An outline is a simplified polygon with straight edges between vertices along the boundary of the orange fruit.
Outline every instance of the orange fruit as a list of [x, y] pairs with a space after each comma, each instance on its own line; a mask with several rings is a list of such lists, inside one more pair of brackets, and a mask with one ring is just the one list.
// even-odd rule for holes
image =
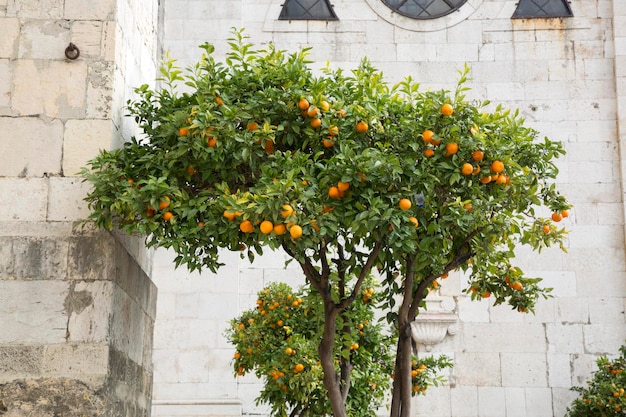
[[468, 203], [464, 205], [464, 209], [468, 211], [472, 211], [473, 207], [471, 203]]
[[215, 147], [217, 144], [217, 140], [212, 136], [210, 136], [207, 142], [208, 146], [211, 147]]
[[285, 354], [288, 355], [292, 355], [294, 352], [292, 348], [288, 347], [285, 350]]
[[368, 124], [364, 121], [360, 120], [356, 125], [356, 131], [359, 133], [363, 133], [367, 132], [368, 128], [369, 128]]
[[254, 131], [258, 129], [258, 124], [254, 121], [252, 121], [247, 124], [246, 129], [249, 131]]
[[503, 171], [504, 169], [504, 163], [498, 160], [496, 160], [491, 164], [490, 171], [494, 173], [499, 173]]
[[338, 182], [337, 187], [339, 190], [340, 191], [344, 191], [344, 192], [348, 190], [350, 186], [350, 183], [348, 182]]
[[216, 97], [215, 100], [216, 103], [220, 106], [224, 104], [222, 99], [220, 97]]
[[434, 156], [435, 153], [433, 149], [426, 149], [425, 151], [424, 149], [424, 154], [426, 157], [430, 157]]
[[413, 223], [415, 228], [417, 228], [419, 224], [418, 219], [414, 217], [410, 217], [409, 220], [410, 221]]
[[189, 131], [189, 128], [187, 127], [183, 127], [179, 129], [179, 136], [187, 136]]
[[162, 197], [159, 203], [159, 210], [163, 210], [170, 206], [170, 198], [167, 196], [163, 196], [165, 197]]
[[329, 135], [332, 136], [336, 136], [338, 134], [339, 130], [337, 126], [333, 125], [330, 125], [328, 131], [329, 129]]
[[472, 154], [472, 159], [477, 162], [479, 162], [483, 160], [484, 156], [484, 152], [480, 150], [475, 150]]
[[301, 98], [298, 103], [298, 106], [300, 110], [306, 110], [308, 109], [310, 105], [309, 101], [305, 98]]
[[565, 218], [569, 217], [569, 210], [562, 210], [561, 213], [562, 217]]
[[482, 298], [489, 298], [491, 294], [491, 292], [487, 290], [488, 291], [486, 291], [482, 294]]
[[548, 225], [543, 225], [542, 230], [544, 234], [549, 234], [551, 230], [550, 226]]
[[205, 226], [205, 222], [201, 221], [200, 220], [197, 224], [198, 227], [203, 227]]
[[309, 107], [307, 111], [307, 115], [310, 117], [314, 117], [318, 115], [319, 114], [319, 110], [317, 106], [316, 106], [313, 105]]
[[129, 179], [126, 181], [130, 184], [128, 185], [132, 185], [134, 184], [134, 180], [133, 179]]
[[309, 123], [310, 123], [311, 127], [315, 128], [319, 128], [320, 127], [322, 123], [321, 119], [317, 118], [312, 118], [314, 119], [311, 119]]
[[363, 182], [367, 182], [367, 178], [363, 173], [359, 172], [357, 174], [359, 177]]
[[271, 154], [274, 152], [274, 144], [272, 141], [268, 140], [266, 140], [264, 146], [264, 151], [265, 149], [266, 153]]
[[404, 198], [399, 201], [399, 207], [403, 210], [407, 210], [411, 208], [412, 204], [410, 200], [406, 198]]
[[443, 104], [440, 110], [441, 110], [442, 115], [447, 116], [445, 117], [450, 116], [454, 113], [454, 108], [448, 103], [444, 103], [446, 104]]
[[435, 146], [436, 146], [440, 145], [441, 141], [441, 139], [438, 139], [432, 138], [430, 141], [431, 144]]
[[446, 155], [450, 156], [455, 154], [458, 152], [459, 148], [458, 144], [453, 142], [446, 144], [445, 149], [446, 147]]
[[520, 281], [516, 281], [511, 284], [511, 288], [516, 291], [520, 291], [523, 289], [523, 285]]
[[235, 219], [236, 215], [236, 213], [232, 211], [225, 210], [223, 214], [224, 217], [231, 221], [232, 221]]
[[152, 206], [148, 207], [146, 211], [146, 215], [150, 217], [154, 216], [155, 212], [155, 211], [154, 207], [150, 207]]
[[304, 369], [304, 365], [300, 363], [299, 363], [294, 366], [294, 373], [298, 373], [303, 371]]
[[483, 184], [489, 184], [487, 183], [491, 182], [491, 176], [487, 176], [480, 178], [480, 180], [479, 181]]
[[504, 185], [508, 183], [509, 179], [509, 178], [507, 175], [501, 174], [496, 179], [497, 184]]
[[195, 174], [195, 172], [196, 172], [194, 167], [190, 165], [187, 169], [187, 173], [191, 176]]
[[345, 118], [347, 114], [347, 112], [343, 109], [339, 109], [338, 111], [337, 109], [336, 115], [341, 118]]
[[286, 228], [285, 224], [276, 224], [275, 226], [274, 224], [273, 230], [276, 235], [282, 235], [286, 233]]
[[329, 148], [334, 146], [334, 141], [333, 141], [329, 139], [323, 139], [322, 143], [324, 147]]
[[264, 220], [266, 221], [261, 222], [260, 227], [261, 232], [266, 235], [271, 233], [274, 229], [274, 226], [272, 222], [268, 220]]
[[555, 213], [552, 213], [551, 217], [554, 222], [559, 222], [563, 219], [563, 215], [562, 214], [558, 212], [553, 212]]
[[292, 206], [288, 204], [284, 204], [281, 209], [281, 216], [284, 218], [286, 218], [293, 214], [294, 210]]
[[302, 236], [302, 230], [301, 226], [297, 225], [293, 225], [289, 230], [290, 236], [294, 239], [296, 239]]
[[474, 170], [474, 167], [469, 163], [464, 163], [461, 168], [461, 172], [462, 174], [467, 176], [472, 174]]
[[327, 111], [330, 109], [330, 105], [327, 101], [323, 100], [319, 103], [319, 106], [322, 110], [326, 112]]
[[238, 359], [242, 356], [241, 355], [239, 352], [235, 352], [234, 357], [234, 359]]
[[173, 214], [170, 212], [165, 212], [163, 215], [163, 219], [166, 221], [170, 221], [173, 217]]
[[431, 130], [425, 130], [422, 134], [422, 138], [425, 143], [431, 143], [431, 141], [434, 135], [434, 132]]
[[355, 343], [352, 344], [350, 348], [350, 350], [357, 350], [359, 348], [359, 344], [355, 342]]
[[244, 233], [250, 233], [252, 232], [254, 228], [252, 222], [249, 220], [245, 220], [240, 223], [240, 230]]
[[339, 189], [338, 188], [338, 187], [333, 186], [329, 188], [328, 193], [329, 197], [335, 199], [337, 199], [341, 197], [341, 194]]

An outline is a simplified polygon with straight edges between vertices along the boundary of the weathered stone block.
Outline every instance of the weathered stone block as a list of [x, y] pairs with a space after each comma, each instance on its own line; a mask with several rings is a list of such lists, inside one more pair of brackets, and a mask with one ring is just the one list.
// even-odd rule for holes
[[482, 417], [501, 417], [506, 415], [505, 394], [505, 388], [497, 387], [478, 387], [478, 415]]
[[585, 352], [600, 355], [614, 355], [618, 353], [620, 347], [626, 339], [626, 326], [622, 323], [613, 323], [609, 324], [599, 324], [583, 325], [583, 332]]
[[70, 40], [70, 36], [69, 32], [70, 26], [69, 22], [64, 20], [27, 20], [21, 24], [18, 49], [18, 58], [23, 59], [44, 59], [48, 60], [59, 59], [63, 59], [66, 48]]
[[[113, 86], [113, 62], [96, 61], [91, 63], [88, 75], [87, 97], [86, 112], [86, 117], [92, 119], [110, 119], [112, 114]], [[101, 146], [108, 147], [111, 145]]]
[[584, 353], [583, 342], [583, 335], [581, 326], [576, 324], [561, 325], [548, 323], [546, 326], [546, 334], [548, 345], [548, 352], [553, 353]]
[[62, 279], [66, 276], [67, 265], [68, 243], [66, 239], [61, 239], [30, 237], [18, 237], [12, 240], [12, 252], [13, 266], [11, 271], [9, 277], [13, 279], [24, 280], [55, 280]]
[[48, 206], [47, 220], [52, 221], [77, 221], [86, 219], [89, 215], [89, 210], [84, 199], [91, 187], [90, 185], [77, 178], [57, 177], [52, 177], [48, 179], [50, 192]]
[[105, 0], [94, 2], [86, 2], [78, 0], [65, 0], [64, 14], [64, 18], [70, 20], [112, 20], [114, 15], [116, 2], [112, 0]]
[[49, 345], [45, 346], [44, 357], [44, 373], [50, 376], [61, 377], [70, 377], [81, 378], [87, 375], [99, 377], [104, 381], [108, 371], [109, 355], [109, 347], [105, 344], [64, 344]]
[[112, 280], [114, 276], [115, 266], [115, 244], [111, 236], [105, 232], [101, 232], [95, 236], [76, 236], [71, 239], [69, 243], [69, 251], [67, 273], [68, 280]]
[[21, 59], [16, 62], [12, 103], [12, 108], [20, 116], [42, 115], [63, 119], [84, 117], [85, 113], [86, 90], [87, 62], [82, 60], [70, 61], [58, 61]]
[[112, 124], [110, 120], [90, 120], [69, 120], [66, 122], [63, 147], [63, 171], [66, 176], [73, 176], [77, 175], [81, 168], [85, 166], [87, 161], [97, 156], [100, 149], [109, 149], [112, 139]]
[[20, 32], [19, 20], [17, 18], [9, 17], [2, 17], [0, 20], [0, 58], [15, 58], [16, 56], [18, 36]]
[[457, 385], [451, 389], [450, 393], [451, 397], [451, 415], [458, 417], [475, 417], [478, 413], [478, 391], [477, 387], [471, 386], [466, 387]]
[[[11, 132], [0, 143], [0, 152], [3, 156], [3, 162], [0, 166], [0, 176], [23, 177], [38, 177], [46, 175], [58, 175], [61, 171], [63, 126], [59, 120], [54, 120], [47, 122], [37, 118], [24, 118], [0, 117], [0, 132]], [[21, 213], [19, 217], [23, 219], [32, 219], [31, 213]], [[28, 197], [34, 201], [43, 196], [39, 194]], [[28, 187], [27, 182], [21, 182], [24, 186]], [[31, 187], [36, 183], [30, 183]]]
[[[540, 387], [528, 387], [524, 389], [525, 393], [525, 409], [527, 417], [547, 417], [560, 416], [560, 414], [553, 414], [552, 403], [552, 391], [550, 388]], [[514, 416], [510, 412], [507, 416]]]
[[548, 376], [548, 386], [553, 387], [570, 387], [572, 383], [570, 361], [570, 355], [557, 353], [557, 354], [547, 354]]
[[63, 308], [63, 304], [68, 292], [68, 284], [60, 281], [28, 281], [0, 280], [0, 329], [0, 344], [11, 344], [60, 343], [65, 342], [67, 317]]
[[107, 281], [94, 281], [90, 282], [82, 281], [75, 281], [70, 287], [70, 291], [64, 302], [64, 308], [68, 315], [67, 338], [67, 342], [79, 342], [83, 343], [106, 342], [108, 338], [109, 324], [109, 320], [112, 313], [111, 309], [112, 283]]
[[12, 346], [0, 346], [0, 383], [8, 382], [14, 379], [32, 377], [36, 377], [40, 375], [42, 370], [43, 347], [35, 345], [14, 345]]
[[46, 217], [46, 209], [48, 193], [48, 182], [44, 179], [22, 178], [0, 178], [0, 198], [4, 201], [10, 202], [0, 214], [0, 220], [5, 221], [43, 221]]
[[545, 352], [546, 348], [545, 343], [545, 334], [543, 325], [539, 324], [509, 323], [463, 323], [463, 330], [466, 352]]
[[102, 50], [102, 32], [105, 22], [97, 20], [78, 20], [71, 23], [71, 41], [80, 49], [81, 57], [85, 57], [89, 56], [96, 57], [100, 57]]

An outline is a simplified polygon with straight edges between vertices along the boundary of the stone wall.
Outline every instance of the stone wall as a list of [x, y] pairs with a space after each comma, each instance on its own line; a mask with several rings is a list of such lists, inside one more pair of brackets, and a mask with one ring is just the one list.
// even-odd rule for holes
[[[467, 282], [461, 274], [450, 274], [434, 301], [451, 309], [458, 319], [458, 331], [432, 349], [452, 356], [455, 363], [447, 384], [416, 400], [415, 415], [434, 417], [516, 416], [523, 417], [561, 417], [574, 396], [569, 387], [584, 383], [600, 354], [615, 354], [626, 338], [624, 307], [626, 292], [626, 261], [624, 251], [624, 160], [621, 152], [626, 124], [625, 90], [626, 4], [618, 0], [571, 0], [574, 18], [511, 20], [517, 0], [469, 0], [460, 12], [433, 21], [419, 22], [390, 13], [379, 0], [333, 0], [338, 22], [300, 21], [277, 21], [283, 0], [222, 1], [218, 4], [199, 0], [167, 0], [164, 27], [164, 47], [185, 66], [201, 55], [196, 46], [206, 41], [214, 43], [219, 57], [226, 51], [230, 27], [244, 27], [255, 44], [273, 43], [279, 48], [292, 50], [312, 45], [313, 68], [330, 59], [332, 65], [352, 68], [366, 55], [393, 82], [409, 74], [426, 88], [453, 88], [464, 62], [471, 66], [470, 96], [518, 108], [529, 124], [551, 138], [562, 141], [568, 153], [559, 163], [560, 173], [557, 184], [575, 206], [566, 226], [570, 229], [566, 254], [553, 248], [536, 255], [520, 248], [517, 262], [530, 275], [544, 277], [546, 286], [554, 288], [553, 298], [538, 303], [536, 315], [520, 315], [502, 306], [494, 307], [491, 300], [472, 302], [460, 292]], [[236, 415], [267, 414], [267, 408], [254, 406], [258, 383], [253, 377], [234, 378], [229, 362], [234, 350], [222, 338], [227, 320], [243, 309], [254, 306], [253, 294], [270, 280], [287, 278], [290, 283], [301, 283], [297, 270], [283, 270], [283, 255], [268, 255], [252, 266], [227, 254], [228, 267], [216, 275], [197, 276], [176, 272], [177, 280], [165, 278], [172, 275], [166, 261], [153, 272], [161, 297], [155, 327], [155, 417], [171, 416], [174, 403], [180, 415]], [[242, 406], [228, 409], [210, 406], [221, 402]]]
[[[3, 203], [0, 212], [0, 337], [0, 414], [11, 416], [146, 416], [150, 414], [152, 383], [151, 349], [156, 300], [156, 288], [124, 246], [112, 234], [77, 227], [74, 223], [86, 217], [88, 210], [82, 200], [88, 189], [77, 176], [81, 167], [102, 148], [109, 148], [120, 141], [123, 87], [146, 75], [153, 80], [156, 54], [156, 23], [151, 26], [144, 21], [157, 22], [156, 8], [127, 11], [120, 17], [120, 6], [113, 0], [0, 0], [0, 198]], [[117, 58], [122, 48], [130, 49], [119, 41], [133, 39], [153, 48], [140, 48], [147, 57], [139, 59], [130, 52], [122, 64]], [[66, 59], [65, 50], [71, 42], [79, 48], [80, 55], [76, 60]]]

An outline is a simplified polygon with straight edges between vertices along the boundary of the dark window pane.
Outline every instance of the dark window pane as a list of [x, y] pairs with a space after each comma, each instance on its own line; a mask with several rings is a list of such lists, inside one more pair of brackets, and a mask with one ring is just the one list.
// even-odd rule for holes
[[328, 0], [285, 0], [278, 20], [337, 20], [337, 16], [335, 14], [333, 9]]
[[573, 16], [568, 0], [519, 0], [517, 7], [512, 17], [513, 18], [548, 18], [569, 17]]
[[468, 0], [383, 0], [383, 3], [397, 12], [405, 16], [418, 19], [432, 19], [446, 15], [460, 8]]

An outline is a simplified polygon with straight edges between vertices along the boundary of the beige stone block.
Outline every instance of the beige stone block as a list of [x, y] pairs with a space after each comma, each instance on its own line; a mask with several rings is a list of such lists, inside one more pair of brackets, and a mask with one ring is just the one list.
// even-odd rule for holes
[[92, 56], [100, 56], [102, 52], [102, 33], [105, 22], [94, 20], [89, 20], [85, 21], [73, 21], [71, 28], [71, 40], [80, 50], [81, 57]]
[[569, 387], [572, 385], [570, 356], [566, 354], [547, 354], [548, 376], [548, 382], [550, 387]]
[[464, 347], [466, 352], [546, 352], [546, 343], [544, 327], [542, 324], [506, 323], [464, 323], [463, 327]]
[[21, 18], [32, 19], [59, 19], [63, 17], [63, 0], [54, 0], [22, 1], [8, 0], [8, 15], [16, 15]]
[[3, 162], [0, 166], [0, 176], [30, 176], [37, 177], [45, 175], [58, 175], [61, 171], [62, 134], [62, 124], [59, 120], [46, 122], [38, 118], [20, 118], [0, 117], [0, 130], [5, 136], [0, 143], [0, 153], [3, 157]]
[[478, 387], [478, 415], [482, 417], [501, 417], [506, 415], [505, 394], [505, 388], [499, 387]]
[[[487, 352], [475, 352], [471, 353], [463, 352], [456, 352], [455, 356], [453, 372], [453, 381], [456, 385], [467, 386], [499, 386], [501, 382], [500, 360], [499, 353], [495, 352], [485, 353]], [[484, 365], [489, 364], [489, 366]]]
[[34, 281], [0, 280], [0, 339], [0, 344], [14, 344], [61, 343], [65, 340], [67, 317], [63, 309], [63, 303], [67, 294], [68, 284], [61, 281]]
[[583, 342], [583, 334], [581, 325], [573, 324], [561, 325], [548, 323], [546, 326], [546, 335], [548, 346], [548, 352], [553, 353], [584, 353]]
[[478, 413], [478, 396], [477, 387], [471, 386], [465, 387], [456, 385], [451, 390], [451, 415], [458, 417], [475, 417]]
[[11, 63], [9, 59], [0, 59], [0, 115], [9, 115], [10, 113], [11, 90], [12, 84], [12, 76]]
[[19, 22], [18, 18], [4, 17], [0, 19], [0, 58], [15, 58], [16, 54], [16, 48], [18, 36], [20, 31]]
[[64, 52], [70, 40], [70, 25], [68, 21], [58, 20], [30, 20], [22, 23], [19, 40], [18, 53], [18, 58], [37, 59], [65, 59]]
[[86, 113], [86, 118], [103, 119], [107, 119], [111, 118], [112, 111], [113, 91], [113, 76], [114, 66], [113, 62], [95, 61], [91, 63], [88, 74]]
[[57, 177], [51, 177], [49, 180], [49, 191], [47, 221], [78, 221], [86, 219], [89, 215], [89, 210], [87, 204], [84, 199], [92, 186], [79, 178]]
[[113, 284], [109, 281], [96, 281], [90, 282], [78, 281], [66, 299], [65, 306], [69, 315], [68, 326], [68, 335], [67, 340], [70, 342], [81, 342], [85, 343], [104, 342], [107, 340], [109, 319], [111, 314], [111, 297]]
[[0, 200], [7, 202], [1, 212], [0, 210], [0, 220], [9, 221], [42, 221], [46, 219], [46, 212], [48, 192], [48, 182], [44, 179], [22, 178], [0, 178]]
[[513, 387], [546, 386], [547, 382], [547, 367], [545, 354], [537, 353], [516, 352], [514, 353], [501, 353], [502, 383], [503, 386]]
[[115, 47], [116, 33], [117, 27], [116, 22], [112, 21], [106, 21], [103, 26], [102, 39], [101, 43], [102, 47], [101, 56], [107, 61], [113, 61], [115, 57]]
[[65, 344], [46, 345], [44, 355], [44, 372], [50, 376], [81, 377], [84, 375], [106, 375], [108, 370], [109, 352], [109, 347], [105, 344]]
[[73, 61], [52, 61], [23, 59], [17, 62], [14, 72], [14, 87], [12, 101], [12, 109], [19, 115], [45, 115], [51, 117], [64, 119], [71, 118], [82, 118], [85, 114], [87, 63], [81, 60]]
[[77, 175], [82, 167], [84, 167], [89, 160], [97, 156], [100, 149], [106, 149], [110, 147], [112, 139], [112, 124], [110, 120], [99, 120], [89, 119], [87, 120], [68, 120], [66, 123], [63, 144], [63, 173], [67, 176], [73, 176]]
[[115, 12], [116, 1], [112, 0], [86, 1], [76, 0], [65, 0], [64, 17], [70, 20], [111, 20]]
[[620, 347], [626, 339], [626, 326], [622, 323], [612, 323], [608, 324], [593, 324], [583, 326], [583, 332], [585, 352], [601, 355], [614, 355], [618, 353]]

